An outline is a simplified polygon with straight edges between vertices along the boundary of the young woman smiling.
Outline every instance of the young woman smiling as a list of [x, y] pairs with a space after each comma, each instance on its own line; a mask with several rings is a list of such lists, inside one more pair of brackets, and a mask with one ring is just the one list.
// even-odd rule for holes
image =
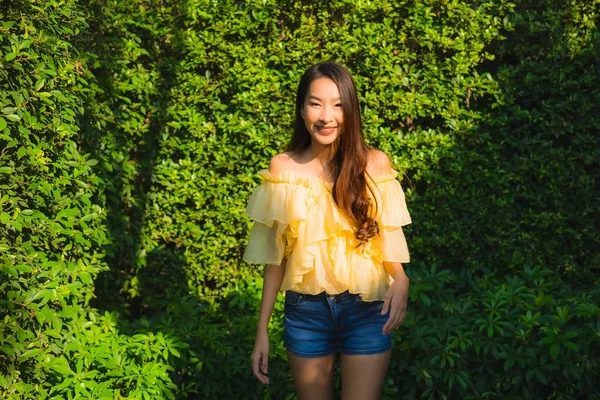
[[272, 157], [268, 169], [258, 172], [263, 181], [250, 198], [246, 212], [255, 221], [244, 256], [245, 262], [265, 264], [263, 291], [255, 344], [251, 359], [254, 374], [262, 383], [268, 383], [268, 362], [269, 346], [268, 325], [279, 290], [285, 292], [284, 321], [284, 340], [298, 400], [333, 399], [333, 369], [336, 352], [341, 353], [342, 399], [379, 399], [391, 354], [391, 331], [400, 326], [405, 317], [409, 282], [401, 264], [411, 261], [402, 227], [411, 223], [403, 191], [387, 155], [367, 145], [363, 137], [358, 98], [354, 82], [349, 72], [339, 64], [326, 62], [311, 66], [301, 78], [296, 99], [296, 122], [288, 151]]

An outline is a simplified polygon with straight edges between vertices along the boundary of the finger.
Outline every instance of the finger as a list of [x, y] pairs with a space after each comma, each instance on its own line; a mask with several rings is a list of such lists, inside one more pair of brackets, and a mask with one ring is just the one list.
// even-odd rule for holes
[[268, 376], [268, 356], [266, 355], [262, 355], [261, 357], [260, 368], [260, 372], [266, 376]]
[[261, 373], [262, 377], [262, 381], [265, 385], [269, 383], [268, 370], [268, 355], [263, 354], [261, 357], [259, 368], [259, 372]]
[[385, 324], [384, 325], [383, 330], [384, 334], [388, 334], [390, 330], [393, 325], [394, 320], [395, 316], [395, 310], [392, 306], [389, 311], [389, 315], [387, 320]]
[[393, 330], [398, 328], [401, 321], [403, 317], [403, 311], [404, 311], [401, 305], [399, 304], [393, 304], [392, 306], [393, 314], [389, 316], [393, 318], [391, 320], [389, 332], [393, 331]]
[[381, 313], [381, 315], [385, 315], [388, 311], [391, 300], [391, 292], [388, 292], [388, 293], [385, 297]]
[[394, 326], [394, 330], [395, 329], [399, 328], [402, 324], [405, 318], [406, 314], [406, 308], [404, 307], [400, 307], [397, 316], [397, 320]]
[[253, 373], [258, 380], [262, 381], [263, 378], [259, 370], [259, 360], [257, 360], [253, 355], [252, 360], [252, 367]]
[[397, 309], [393, 308], [390, 311], [390, 315], [384, 325], [383, 330], [383, 334], [388, 334], [396, 321]]
[[260, 367], [261, 360], [260, 355], [255, 355], [253, 354], [251, 358], [252, 362], [252, 368], [254, 376], [263, 384], [268, 383], [268, 381], [266, 377], [261, 373], [261, 365]]
[[400, 321], [399, 319], [398, 327], [402, 325], [405, 319], [406, 315], [406, 309], [403, 309], [400, 315]]

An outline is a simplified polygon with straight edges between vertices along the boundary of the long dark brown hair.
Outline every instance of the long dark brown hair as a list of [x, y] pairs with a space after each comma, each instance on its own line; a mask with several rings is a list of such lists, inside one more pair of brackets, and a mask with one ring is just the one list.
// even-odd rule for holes
[[332, 190], [333, 198], [336, 204], [345, 214], [355, 229], [354, 235], [360, 245], [379, 234], [379, 228], [376, 220], [372, 217], [378, 208], [374, 196], [369, 197], [367, 190], [372, 191], [367, 182], [366, 169], [370, 147], [366, 143], [363, 136], [362, 125], [356, 86], [348, 70], [339, 64], [331, 62], [323, 62], [312, 66], [306, 70], [300, 81], [296, 98], [295, 124], [293, 134], [287, 151], [303, 151], [310, 146], [312, 138], [306, 127], [301, 114], [310, 85], [316, 79], [325, 77], [331, 79], [337, 86], [340, 93], [344, 122], [339, 138], [330, 147], [331, 152], [326, 165], [328, 171], [334, 183]]

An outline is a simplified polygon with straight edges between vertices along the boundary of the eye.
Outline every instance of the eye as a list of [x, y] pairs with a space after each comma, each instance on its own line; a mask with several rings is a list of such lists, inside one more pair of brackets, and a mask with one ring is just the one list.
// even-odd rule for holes
[[310, 102], [312, 103], [309, 103], [309, 106], [315, 107], [313, 106], [319, 106], [319, 104], [314, 102]]
[[342, 108], [342, 104], [341, 103], [337, 103], [336, 105], [335, 103], [335, 107]]

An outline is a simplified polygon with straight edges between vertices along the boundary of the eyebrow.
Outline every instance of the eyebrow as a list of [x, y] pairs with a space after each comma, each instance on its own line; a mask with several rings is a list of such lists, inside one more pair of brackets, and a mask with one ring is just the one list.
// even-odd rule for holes
[[[311, 99], [310, 98], [314, 99], [318, 101], [322, 101], [323, 100], [318, 97], [311, 95], [307, 98]], [[335, 101], [341, 101], [341, 98], [337, 97], [339, 98], [332, 99]]]

